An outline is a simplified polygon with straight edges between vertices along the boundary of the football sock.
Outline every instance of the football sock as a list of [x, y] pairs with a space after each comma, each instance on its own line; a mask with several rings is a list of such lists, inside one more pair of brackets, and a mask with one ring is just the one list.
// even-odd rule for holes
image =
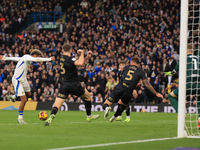
[[90, 117], [91, 115], [91, 101], [85, 101], [85, 107], [87, 116]]
[[106, 107], [110, 107], [109, 106], [108, 104], [103, 104], [103, 108], [105, 111]]
[[126, 115], [130, 117], [130, 109], [129, 105], [127, 106], [126, 107]]
[[57, 107], [53, 107], [51, 111], [51, 116], [53, 113], [55, 116], [58, 110], [58, 108]]
[[23, 111], [19, 111], [18, 119], [23, 119]]
[[114, 115], [116, 118], [119, 114], [123, 114], [121, 113], [125, 110], [126, 106], [124, 105], [120, 105], [117, 110], [115, 114]]
[[[118, 104], [118, 109], [121, 105], [122, 104]], [[118, 114], [118, 116], [122, 116], [122, 112], [121, 114]]]
[[177, 113], [178, 113], [178, 103], [177, 98], [172, 97], [170, 94], [168, 94], [168, 98], [171, 103], [172, 107], [174, 108]]
[[130, 119], [130, 116], [125, 117], [128, 119]]

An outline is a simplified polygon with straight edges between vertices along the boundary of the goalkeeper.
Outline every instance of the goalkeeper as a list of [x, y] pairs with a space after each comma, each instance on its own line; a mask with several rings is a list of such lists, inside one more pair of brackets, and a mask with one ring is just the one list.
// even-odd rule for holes
[[[186, 95], [197, 94], [199, 95], [200, 93], [200, 83], [197, 82], [200, 81], [200, 70], [197, 69], [200, 67], [200, 62], [198, 60], [199, 58], [197, 56], [193, 55], [193, 50], [192, 52], [193, 46], [192, 44], [188, 44], [187, 49], [187, 66], [186, 89]], [[168, 98], [171, 103], [171, 104], [176, 111], [177, 113], [178, 111], [178, 88], [177, 88], [168, 95]], [[173, 71], [167, 72], [165, 72], [165, 74], [171, 76], [175, 74], [176, 74], [179, 69], [179, 62], [175, 67]], [[199, 116], [199, 123], [198, 127], [200, 128], [200, 103], [197, 103], [198, 112]], [[200, 97], [197, 98], [200, 99]]]

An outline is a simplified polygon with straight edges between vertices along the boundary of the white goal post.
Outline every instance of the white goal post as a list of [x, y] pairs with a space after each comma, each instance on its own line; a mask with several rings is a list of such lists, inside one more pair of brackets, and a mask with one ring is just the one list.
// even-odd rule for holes
[[179, 85], [178, 104], [178, 121], [177, 136], [180, 137], [184, 137], [188, 136], [185, 134], [185, 110], [186, 102], [185, 104], [186, 96], [186, 74], [187, 50], [187, 40], [188, 22], [188, 0], [181, 0], [181, 11], [180, 30], [180, 46], [179, 53], [180, 51], [179, 68]]
[[[198, 114], [198, 110], [200, 111], [200, 100], [197, 99], [200, 97], [199, 92], [199, 86], [200, 82], [199, 78], [200, 74], [200, 38], [200, 3], [196, 0], [192, 0], [189, 4], [189, 0], [181, 0], [181, 9], [180, 32], [180, 46], [179, 53], [180, 51], [179, 72], [179, 83], [178, 106], [178, 120], [177, 133], [177, 137], [181, 138], [183, 137], [196, 138], [200, 138], [200, 130], [198, 126], [200, 112]], [[188, 42], [193, 44], [191, 45], [196, 46], [192, 48], [193, 53], [192, 56], [188, 54], [188, 58], [195, 58], [197, 59], [193, 62], [189, 61], [187, 63], [187, 48]], [[187, 105], [189, 106], [186, 111], [186, 100], [188, 97]], [[186, 84], [187, 84], [188, 89], [186, 94]], [[192, 113], [191, 108], [193, 108], [193, 112]], [[187, 65], [191, 65], [188, 68]], [[195, 105], [195, 100], [193, 99], [196, 99], [196, 103]], [[186, 83], [186, 78], [187, 78], [187, 82]], [[187, 116], [186, 120], [185, 116]], [[192, 76], [195, 75], [197, 76]]]

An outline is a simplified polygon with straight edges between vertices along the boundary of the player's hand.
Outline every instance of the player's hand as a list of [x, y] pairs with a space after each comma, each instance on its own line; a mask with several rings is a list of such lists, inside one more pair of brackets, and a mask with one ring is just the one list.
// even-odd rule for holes
[[156, 93], [156, 96], [162, 98], [163, 100], [163, 95], [159, 93]]
[[177, 73], [176, 72], [175, 70], [167, 72], [162, 72], [166, 75], [168, 76], [172, 76]]
[[81, 49], [80, 49], [76, 51], [78, 52], [77, 53], [80, 55], [81, 54], [85, 52]]
[[52, 61], [55, 61], [55, 57], [53, 55], [51, 58]]
[[90, 58], [92, 56], [93, 52], [92, 51], [88, 51], [87, 56], [88, 57]]

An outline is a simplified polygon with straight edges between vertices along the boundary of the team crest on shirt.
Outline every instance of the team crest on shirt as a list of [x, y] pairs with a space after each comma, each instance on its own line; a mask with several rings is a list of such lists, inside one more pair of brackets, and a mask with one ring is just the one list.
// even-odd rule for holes
[[24, 92], [22, 90], [22, 94], [24, 94]]

